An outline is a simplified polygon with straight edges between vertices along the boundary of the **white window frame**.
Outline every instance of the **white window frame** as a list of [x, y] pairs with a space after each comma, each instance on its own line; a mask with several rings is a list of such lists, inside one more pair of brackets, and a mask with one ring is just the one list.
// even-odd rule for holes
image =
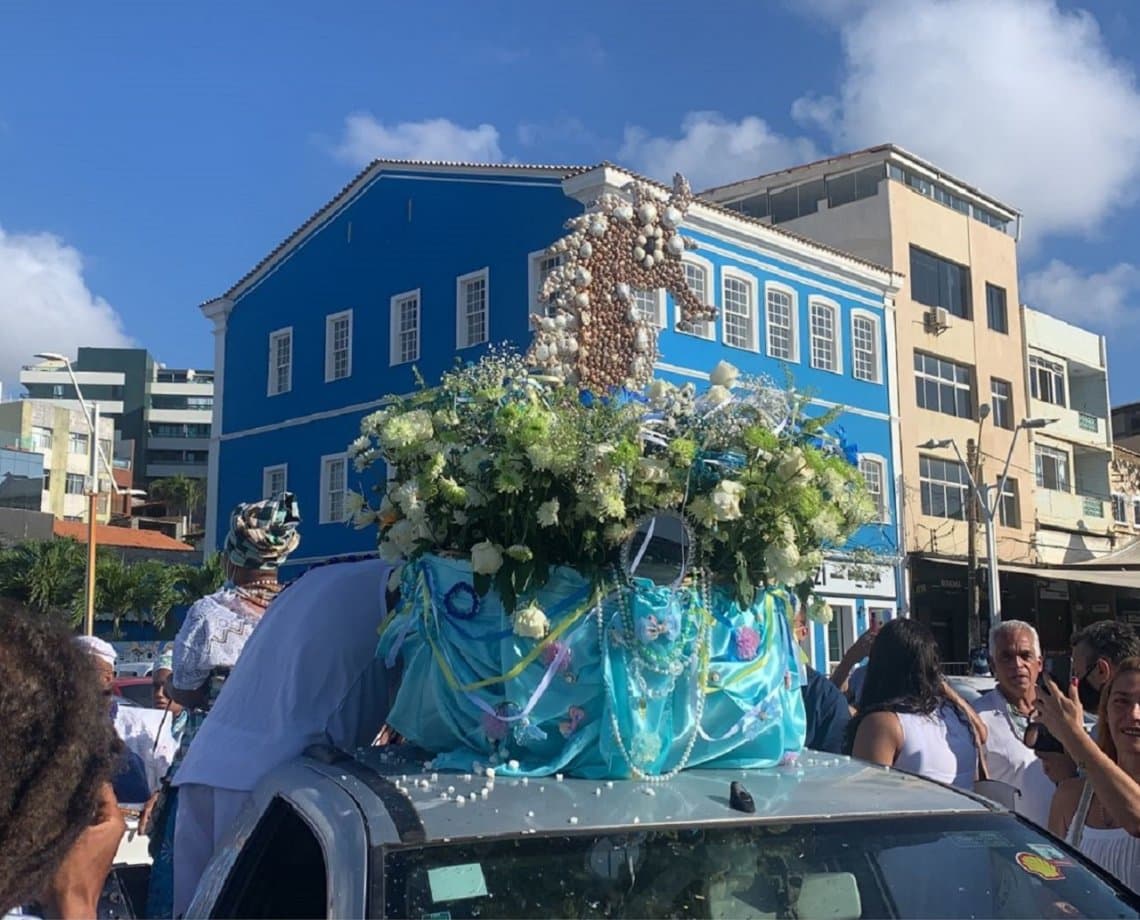
[[[809, 335], [808, 346], [809, 361], [812, 368], [841, 375], [844, 371], [842, 340], [841, 308], [835, 301], [812, 294], [808, 299], [808, 329]], [[832, 340], [831, 347], [833, 367], [823, 367], [816, 363], [815, 348], [815, 337], [813, 320], [814, 316], [813, 312], [816, 307], [821, 307], [830, 312], [832, 321]]]
[[[1072, 467], [1072, 459], [1068, 451], [1050, 444], [1036, 443], [1034, 447], [1034, 480], [1036, 488], [1048, 491], [1057, 491], [1071, 494], [1073, 490], [1071, 481]], [[1064, 489], [1050, 489], [1043, 481], [1044, 477], [1039, 473], [1039, 462], [1044, 458], [1048, 458], [1059, 464], [1064, 463], [1058, 468], [1063, 470], [1063, 476], [1058, 476], [1058, 481], [1063, 480]], [[1044, 466], [1040, 466], [1041, 471]]]
[[[480, 270], [456, 277], [456, 350], [462, 350], [485, 344], [490, 340], [490, 322], [489, 267], [485, 267]], [[467, 324], [466, 301], [466, 290], [468, 283], [483, 280], [484, 288], [483, 315], [484, 319], [483, 338], [471, 342]]]
[[530, 314], [544, 316], [548, 314], [548, 305], [540, 301], [540, 295], [544, 279], [541, 270], [541, 263], [546, 260], [556, 260], [556, 266], [563, 264], [565, 256], [559, 253], [551, 253], [544, 249], [530, 253], [528, 257], [528, 288], [530, 292]]
[[1135, 528], [1140, 528], [1140, 495], [1133, 495], [1132, 500], [1133, 518], [1132, 523]]
[[[688, 265], [703, 271], [705, 276], [705, 289], [703, 303], [713, 305], [716, 301], [714, 294], [716, 277], [714, 267], [711, 261], [698, 256], [686, 254], [682, 259], [682, 275], [685, 279], [687, 285], [687, 278], [684, 274], [684, 266]], [[710, 341], [716, 341], [716, 323], [715, 319], [696, 322], [694, 332], [684, 332], [677, 327], [683, 318], [681, 305], [675, 301], [675, 319], [674, 328], [684, 334]], [[701, 332], [702, 326], [705, 331]]]
[[[798, 364], [800, 360], [799, 338], [800, 339], [798, 304], [798, 296], [796, 291], [787, 285], [767, 280], [764, 285], [765, 347], [766, 354], [773, 359]], [[781, 294], [789, 298], [788, 334], [790, 342], [790, 354], [786, 356], [773, 354], [773, 327], [769, 298], [772, 293]]]
[[[417, 288], [394, 295], [390, 300], [390, 366], [412, 363], [420, 359], [422, 339], [422, 310], [421, 289]], [[400, 325], [401, 315], [400, 309], [405, 302], [415, 299], [415, 328], [416, 340], [414, 354], [411, 358], [404, 358], [403, 354]]]
[[[1064, 362], [1031, 353], [1028, 358], [1031, 395], [1034, 399], [1064, 408], [1068, 407], [1069, 391], [1066, 366]], [[1045, 394], [1039, 382], [1047, 378], [1049, 393]]]
[[[263, 499], [271, 498], [283, 491], [287, 491], [288, 485], [288, 464], [277, 464], [264, 467], [262, 473], [262, 495]], [[283, 484], [280, 490], [271, 489], [272, 478], [277, 474], [281, 475]]]
[[1114, 523], [1127, 526], [1129, 522], [1128, 519], [1128, 509], [1129, 501], [1127, 496], [1121, 493], [1113, 492], [1111, 495], [1111, 501]]
[[[760, 354], [759, 339], [759, 316], [758, 297], [759, 285], [756, 278], [746, 272], [731, 266], [722, 266], [720, 276], [722, 342], [726, 347]], [[748, 345], [734, 344], [728, 340], [727, 304], [725, 296], [725, 287], [729, 279], [745, 284], [749, 290], [750, 302], [749, 333], [751, 341]]]
[[[866, 475], [863, 469], [863, 462], [875, 465], [878, 469], [880, 481], [880, 489], [876, 506], [877, 516], [874, 520], [878, 523], [889, 523], [891, 518], [888, 497], [890, 485], [887, 472], [888, 468], [886, 458], [881, 455], [870, 453], [860, 453], [858, 457], [860, 472], [866, 482]], [[868, 490], [869, 496], [874, 494]]]
[[658, 331], [664, 330], [667, 322], [666, 301], [664, 289], [660, 288], [654, 290], [631, 287], [631, 302], [636, 309], [637, 303], [636, 298], [639, 293], [647, 295], [653, 298], [654, 319], [653, 324]]
[[[328, 383], [350, 378], [352, 374], [353, 329], [353, 313], [352, 308], [326, 316], [325, 341], [325, 382]], [[338, 322], [346, 319], [348, 324], [347, 335], [347, 351], [345, 365], [345, 372], [339, 376], [335, 376], [336, 366], [335, 335], [335, 327]]]
[[[68, 454], [74, 456], [89, 456], [91, 449], [91, 442], [89, 433], [71, 430], [68, 434]], [[82, 441], [82, 447], [78, 446]]]
[[[290, 392], [292, 388], [293, 368], [295, 354], [293, 344], [293, 327], [289, 326], [272, 331], [269, 336], [267, 387], [267, 396], [271, 397]], [[277, 388], [277, 360], [278, 342], [285, 338], [289, 344], [289, 358], [287, 368], [287, 379], [283, 387]]]
[[[319, 524], [343, 524], [347, 517], [346, 511], [347, 505], [348, 479], [349, 462], [346, 451], [322, 456], [320, 468], [320, 499]], [[343, 463], [344, 481], [341, 495], [342, 509], [342, 515], [338, 520], [332, 517], [330, 505], [330, 466], [337, 461]]]
[[[920, 491], [919, 508], [923, 516], [947, 520], [966, 520], [968, 503], [971, 499], [969, 486], [964, 467], [959, 461], [933, 455], [920, 454], [919, 487]], [[944, 509], [950, 507], [950, 497], [957, 492], [959, 515], [939, 514], [926, 510], [922, 503], [922, 491], [925, 487], [942, 489]], [[922, 460], [944, 465], [947, 470], [962, 471], [959, 479], [941, 479], [922, 475]]]
[[[880, 317], [870, 311], [859, 309], [851, 310], [850, 323], [852, 365], [852, 375], [855, 379], [865, 382], [879, 384], [883, 383], [883, 366], [882, 329]], [[857, 345], [856, 325], [858, 320], [866, 320], [872, 324], [874, 348], [873, 361], [873, 377], [860, 376], [857, 359], [859, 352]]]

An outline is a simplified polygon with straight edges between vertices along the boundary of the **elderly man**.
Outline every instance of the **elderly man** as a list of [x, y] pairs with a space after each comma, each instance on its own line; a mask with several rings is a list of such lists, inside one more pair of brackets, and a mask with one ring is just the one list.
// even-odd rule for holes
[[987, 729], [987, 760], [991, 779], [1005, 783], [1019, 791], [1014, 810], [1041, 827], [1047, 827], [1054, 786], [1045, 774], [1041, 761], [1025, 742], [1025, 736], [1037, 698], [1037, 681], [1042, 669], [1042, 655], [1037, 631], [1030, 624], [1016, 620], [1006, 620], [991, 631], [989, 642], [990, 664], [998, 683], [994, 689], [980, 698], [973, 706]]
[[1071, 676], [1076, 681], [1081, 705], [1084, 711], [1095, 715], [1099, 705], [1101, 690], [1110, 680], [1120, 662], [1131, 657], [1140, 657], [1140, 638], [1133, 627], [1126, 623], [1107, 620], [1096, 622], [1074, 634], [1071, 641], [1072, 651], [1072, 663]]

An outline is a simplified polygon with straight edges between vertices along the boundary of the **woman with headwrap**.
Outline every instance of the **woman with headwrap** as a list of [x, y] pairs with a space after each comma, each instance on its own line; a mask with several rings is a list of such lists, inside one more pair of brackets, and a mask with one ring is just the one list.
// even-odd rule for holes
[[235, 507], [222, 553], [227, 579], [222, 588], [192, 604], [175, 639], [171, 664], [172, 672], [165, 684], [166, 695], [184, 710], [178, 751], [163, 784], [163, 790], [150, 827], [153, 862], [148, 903], [149, 917], [172, 917], [174, 865], [172, 860], [177, 811], [177, 790], [171, 781], [251, 633], [280, 589], [277, 570], [299, 544], [299, 509], [293, 493], [282, 493], [274, 498]]

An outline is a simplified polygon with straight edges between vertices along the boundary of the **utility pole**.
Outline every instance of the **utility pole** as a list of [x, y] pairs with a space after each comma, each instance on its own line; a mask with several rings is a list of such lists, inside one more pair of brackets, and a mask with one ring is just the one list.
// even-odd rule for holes
[[[981, 644], [979, 613], [979, 596], [977, 579], [978, 557], [977, 546], [978, 502], [975, 488], [970, 488], [966, 505], [968, 553], [967, 568], [967, 622], [968, 636], [967, 659], [971, 652]], [[966, 450], [966, 463], [968, 475], [972, 482], [978, 482], [977, 470], [979, 463], [977, 444], [972, 438], [967, 441]]]

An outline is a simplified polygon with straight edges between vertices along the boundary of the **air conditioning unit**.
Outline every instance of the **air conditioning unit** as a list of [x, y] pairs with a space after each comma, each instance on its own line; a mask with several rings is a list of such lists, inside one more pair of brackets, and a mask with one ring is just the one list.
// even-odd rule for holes
[[927, 310], [924, 314], [924, 328], [928, 333], [938, 334], [949, 328], [950, 314], [946, 308], [940, 307], [934, 307]]

